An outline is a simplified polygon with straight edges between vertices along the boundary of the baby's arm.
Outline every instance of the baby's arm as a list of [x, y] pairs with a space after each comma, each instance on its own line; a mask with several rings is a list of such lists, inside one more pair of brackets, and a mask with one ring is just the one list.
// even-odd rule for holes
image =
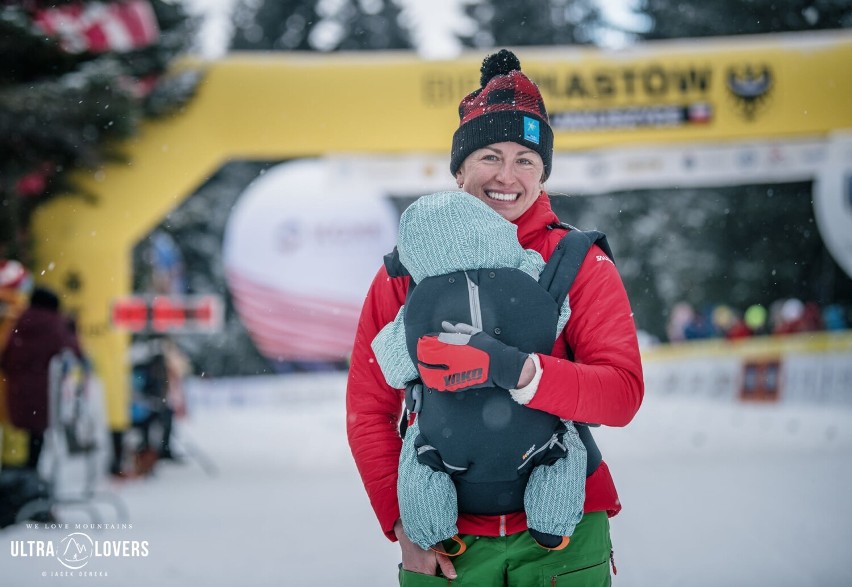
[[420, 432], [416, 419], [406, 431], [400, 457], [397, 491], [403, 528], [410, 540], [422, 548], [427, 549], [453, 536], [458, 532], [456, 524], [458, 507], [456, 490], [452, 480], [448, 474], [434, 470], [418, 461], [415, 441]]
[[371, 347], [376, 357], [378, 363], [388, 384], [393, 387], [399, 389], [404, 388], [405, 384], [419, 377], [418, 372], [409, 355], [406, 343], [404, 319], [404, 305], [399, 311], [395, 319], [382, 328], [371, 343]]

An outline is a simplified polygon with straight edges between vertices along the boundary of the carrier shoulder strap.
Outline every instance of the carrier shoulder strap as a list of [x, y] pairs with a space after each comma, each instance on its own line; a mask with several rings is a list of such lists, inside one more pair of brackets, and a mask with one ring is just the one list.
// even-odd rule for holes
[[569, 231], [561, 239], [544, 268], [539, 278], [540, 285], [546, 289], [561, 307], [585, 257], [593, 244], [597, 244], [614, 263], [612, 253], [604, 233], [597, 231], [582, 231], [568, 224], [561, 223], [551, 226], [565, 228]]
[[[564, 223], [551, 225], [551, 229], [561, 227], [569, 230], [562, 238], [542, 271], [539, 282], [551, 295], [561, 307], [585, 257], [593, 244], [597, 244], [614, 264], [612, 252], [604, 233], [597, 231], [583, 231]], [[602, 460], [602, 454], [593, 437], [590, 428], [599, 426], [599, 424], [586, 423], [574, 421], [575, 426], [581, 440], [587, 451], [587, 476], [591, 475], [597, 468]], [[573, 349], [567, 348], [569, 358], [573, 361]]]
[[410, 276], [410, 274], [400, 260], [398, 249], [395, 245], [393, 250], [384, 256], [383, 261], [387, 272], [390, 277], [399, 277]]

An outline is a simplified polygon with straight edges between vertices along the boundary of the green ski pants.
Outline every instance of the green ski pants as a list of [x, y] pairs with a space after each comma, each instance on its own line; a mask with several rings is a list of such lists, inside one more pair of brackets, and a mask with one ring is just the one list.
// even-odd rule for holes
[[549, 551], [537, 545], [526, 531], [503, 537], [484, 537], [469, 535], [461, 536], [467, 546], [467, 551], [452, 560], [458, 575], [457, 579], [452, 581], [442, 576], [429, 576], [400, 569], [399, 580], [401, 587], [432, 587], [440, 585], [458, 587], [537, 587], [542, 586], [607, 587], [611, 585], [610, 566], [611, 544], [608, 519], [605, 512], [586, 513], [576, 528], [569, 545], [561, 551]]

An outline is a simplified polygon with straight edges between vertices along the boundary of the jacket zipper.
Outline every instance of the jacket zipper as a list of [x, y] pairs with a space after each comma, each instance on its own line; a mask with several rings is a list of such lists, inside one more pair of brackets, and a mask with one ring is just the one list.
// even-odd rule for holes
[[472, 281], [465, 271], [465, 276], [467, 281], [469, 292], [469, 302], [471, 318], [471, 326], [482, 330], [482, 319], [478, 285]]
[[506, 535], [506, 515], [500, 515], [499, 526], [499, 533], [500, 537], [505, 537]]

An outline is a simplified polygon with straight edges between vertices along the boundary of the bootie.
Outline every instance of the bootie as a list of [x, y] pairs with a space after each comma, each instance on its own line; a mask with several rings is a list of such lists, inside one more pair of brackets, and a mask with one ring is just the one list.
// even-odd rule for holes
[[531, 536], [539, 546], [548, 550], [555, 551], [561, 550], [568, 546], [571, 537], [544, 533], [530, 528], [528, 530]]

